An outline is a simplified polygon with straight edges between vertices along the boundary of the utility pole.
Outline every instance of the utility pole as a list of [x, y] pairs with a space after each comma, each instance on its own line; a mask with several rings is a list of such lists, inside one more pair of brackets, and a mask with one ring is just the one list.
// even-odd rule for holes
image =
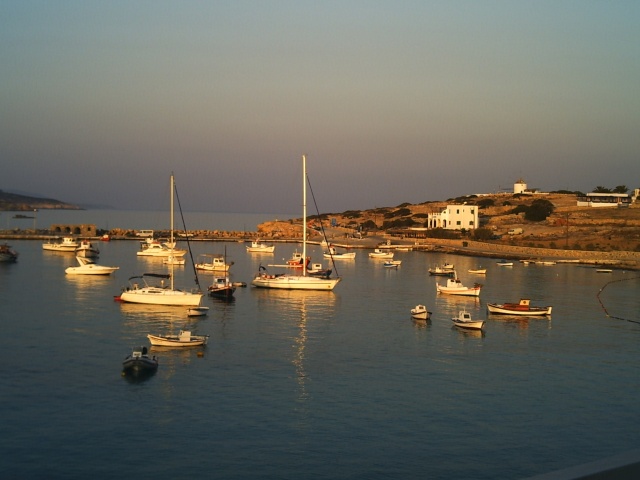
[[569, 230], [569, 214], [567, 211], [566, 215], [566, 219], [565, 226], [566, 230], [565, 249], [568, 249]]

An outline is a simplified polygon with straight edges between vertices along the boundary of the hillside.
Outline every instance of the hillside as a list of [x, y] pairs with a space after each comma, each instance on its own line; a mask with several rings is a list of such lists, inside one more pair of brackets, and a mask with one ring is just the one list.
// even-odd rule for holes
[[[353, 233], [360, 226], [370, 233], [397, 232], [412, 226], [418, 227], [423, 225], [428, 213], [441, 211], [448, 204], [456, 203], [479, 204], [480, 227], [488, 229], [498, 238], [488, 241], [494, 243], [532, 247], [603, 251], [640, 251], [640, 205], [635, 204], [630, 208], [593, 208], [576, 206], [576, 196], [572, 194], [525, 195], [497, 194], [478, 197], [470, 196], [438, 202], [428, 202], [420, 204], [402, 204], [398, 206], [321, 215], [323, 226], [329, 229], [334, 221], [336, 226], [333, 231], [339, 233]], [[529, 205], [536, 199], [546, 199], [554, 205], [554, 211], [545, 221], [533, 222], [524, 219], [524, 214], [514, 214], [510, 212], [519, 205]], [[266, 222], [258, 227], [259, 234], [266, 236], [295, 238], [301, 236], [300, 219], [287, 222]], [[517, 227], [523, 228], [523, 235], [507, 236], [507, 230]], [[491, 200], [494, 206], [482, 207]], [[311, 225], [315, 219], [310, 218]]]
[[58, 200], [52, 199], [29, 196], [11, 193], [0, 190], [0, 211], [32, 211], [35, 209], [60, 209], [79, 210], [82, 209], [78, 206], [66, 203]]

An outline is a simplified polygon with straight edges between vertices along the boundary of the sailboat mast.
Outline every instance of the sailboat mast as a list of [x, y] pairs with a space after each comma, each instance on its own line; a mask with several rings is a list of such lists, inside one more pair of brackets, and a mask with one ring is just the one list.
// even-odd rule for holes
[[302, 257], [303, 263], [303, 276], [306, 276], [306, 251], [307, 229], [307, 223], [306, 219], [307, 213], [306, 188], [306, 156], [304, 155], [302, 156], [303, 162], [303, 177], [302, 175], [303, 183], [303, 223], [302, 227], [303, 231], [303, 253]]
[[[172, 171], [170, 179], [170, 247], [175, 254], [174, 241], [174, 176]], [[174, 266], [173, 264], [174, 258], [172, 254], [169, 258], [170, 268], [170, 285], [172, 292], [174, 289]]]

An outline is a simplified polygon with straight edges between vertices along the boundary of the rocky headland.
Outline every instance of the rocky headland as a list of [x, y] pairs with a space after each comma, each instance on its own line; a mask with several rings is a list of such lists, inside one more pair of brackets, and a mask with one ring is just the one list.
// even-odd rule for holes
[[11, 193], [0, 190], [0, 211], [32, 211], [36, 209], [58, 209], [81, 210], [81, 207], [54, 199], [44, 198]]

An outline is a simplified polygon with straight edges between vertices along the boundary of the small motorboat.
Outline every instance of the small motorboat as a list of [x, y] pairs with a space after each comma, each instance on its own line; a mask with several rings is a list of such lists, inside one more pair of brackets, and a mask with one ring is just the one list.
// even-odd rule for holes
[[[292, 255], [291, 258], [286, 261], [286, 266], [293, 268], [302, 268], [304, 264], [302, 253], [296, 250]], [[309, 257], [307, 260], [307, 264], [309, 263], [310, 259]]]
[[97, 265], [94, 261], [89, 258], [84, 257], [76, 256], [76, 259], [80, 266], [74, 267], [69, 267], [65, 269], [66, 274], [73, 275], [109, 275], [115, 271], [119, 269], [119, 267]]
[[275, 249], [275, 245], [270, 245], [262, 243], [257, 239], [251, 243], [251, 245], [246, 247], [247, 252], [254, 253], [273, 253]]
[[195, 265], [195, 268], [207, 272], [228, 272], [233, 262], [227, 263], [224, 255], [206, 254], [202, 254], [199, 258]]
[[396, 269], [401, 265], [402, 261], [400, 260], [388, 260], [383, 263], [384, 267], [389, 268], [396, 268]]
[[210, 296], [217, 297], [229, 298], [233, 296], [235, 292], [236, 287], [231, 281], [229, 276], [225, 275], [218, 276], [214, 276], [212, 283], [208, 288], [208, 292]]
[[86, 239], [82, 239], [79, 245], [75, 251], [76, 257], [93, 258], [97, 258], [100, 252], [98, 248], [94, 246], [94, 245], [90, 240]]
[[185, 265], [185, 260], [183, 257], [179, 256], [169, 255], [163, 259], [163, 264], [170, 265]]
[[394, 255], [394, 252], [388, 251], [384, 251], [378, 248], [377, 248], [373, 250], [375, 251], [369, 253], [369, 257], [372, 258], [388, 259], [392, 259]]
[[190, 307], [187, 311], [187, 315], [191, 317], [196, 316], [204, 316], [208, 315], [209, 307], [203, 306], [197, 306], [195, 307]]
[[8, 262], [6, 263], [16, 262], [19, 254], [14, 250], [8, 244], [4, 243], [4, 244], [0, 245], [0, 262]]
[[462, 328], [468, 329], [472, 329], [481, 330], [485, 322], [481, 320], [472, 320], [471, 315], [469, 312], [462, 310], [456, 317], [452, 317], [452, 320], [455, 326]]
[[481, 284], [475, 283], [473, 287], [465, 287], [455, 274], [453, 278], [448, 278], [445, 285], [441, 285], [438, 283], [436, 283], [436, 288], [438, 293], [448, 294], [452, 295], [473, 296], [479, 296], [482, 286]]
[[495, 263], [499, 266], [512, 266], [515, 264], [511, 261], [506, 260], [502, 260]]
[[125, 358], [122, 371], [123, 375], [143, 376], [152, 374], [156, 372], [158, 367], [158, 359], [154, 356], [149, 358], [147, 347], [142, 346], [134, 348], [134, 349], [130, 355]]
[[551, 315], [552, 306], [536, 307], [530, 305], [530, 299], [521, 299], [519, 303], [506, 303], [502, 304], [492, 303], [487, 303], [487, 309], [489, 313], [496, 314], [518, 315], [529, 316], [538, 316]]
[[152, 346], [173, 347], [189, 347], [206, 345], [209, 337], [208, 335], [192, 335], [192, 332], [187, 330], [181, 330], [178, 335], [156, 335], [148, 334], [147, 336]]
[[486, 274], [487, 270], [486, 268], [480, 268], [476, 269], [470, 269], [469, 268], [468, 273], [477, 274]]
[[435, 265], [437, 266], [432, 267], [428, 269], [429, 274], [433, 276], [452, 276], [455, 274], [455, 270], [453, 268], [449, 268], [450, 264], [446, 264], [442, 266]]
[[80, 244], [72, 237], [63, 237], [61, 240], [59, 239], [45, 243], [42, 246], [43, 250], [51, 251], [66, 252], [75, 252]]
[[315, 276], [321, 278], [330, 278], [332, 273], [332, 269], [327, 269], [323, 268], [322, 264], [316, 263], [310, 264], [310, 260], [308, 257], [307, 261], [306, 274], [310, 276]]
[[411, 309], [411, 315], [413, 319], [424, 320], [429, 320], [431, 316], [431, 312], [428, 311], [425, 305], [420, 304], [415, 306], [415, 307]]
[[328, 251], [323, 253], [324, 258], [341, 259], [355, 259], [356, 255], [356, 252], [338, 252], [334, 246], [330, 244], [328, 247]]

